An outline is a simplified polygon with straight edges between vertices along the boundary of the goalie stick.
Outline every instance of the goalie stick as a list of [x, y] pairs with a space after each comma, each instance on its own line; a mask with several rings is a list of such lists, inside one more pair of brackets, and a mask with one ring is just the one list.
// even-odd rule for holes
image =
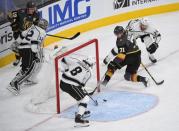
[[159, 82], [157, 82], [148, 70], [142, 62], [141, 64], [149, 75], [155, 83], [156, 85], [160, 85], [164, 83], [164, 80], [163, 80]]
[[2, 53], [10, 49], [11, 48], [7, 48], [1, 51], [0, 52], [1, 53]]
[[48, 36], [55, 37], [65, 39], [72, 40], [76, 38], [80, 35], [80, 32], [77, 32], [76, 34], [71, 37], [58, 36], [49, 34], [46, 35]]

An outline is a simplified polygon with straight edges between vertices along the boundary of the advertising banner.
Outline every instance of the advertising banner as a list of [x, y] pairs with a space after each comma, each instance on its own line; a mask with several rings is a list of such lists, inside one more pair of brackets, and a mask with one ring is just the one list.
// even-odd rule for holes
[[[178, 0], [62, 0], [48, 5], [42, 8], [38, 9], [41, 16], [43, 18], [47, 19], [49, 23], [48, 32], [50, 34], [56, 34], [62, 31], [85, 24], [85, 23], [94, 22], [98, 20], [112, 16], [119, 15], [123, 13], [125, 13], [139, 10], [148, 8], [157, 7], [163, 5], [165, 5], [179, 2]], [[10, 26], [7, 26], [11, 23], [6, 23], [0, 26], [0, 53], [0, 58], [3, 57], [11, 52], [10, 50], [5, 50], [10, 46], [13, 41], [13, 34]]]

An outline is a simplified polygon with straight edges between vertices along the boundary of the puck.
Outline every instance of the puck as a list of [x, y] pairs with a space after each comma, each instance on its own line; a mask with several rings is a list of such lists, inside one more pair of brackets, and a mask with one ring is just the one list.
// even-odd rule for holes
[[107, 102], [107, 100], [105, 99], [102, 100], [105, 102]]

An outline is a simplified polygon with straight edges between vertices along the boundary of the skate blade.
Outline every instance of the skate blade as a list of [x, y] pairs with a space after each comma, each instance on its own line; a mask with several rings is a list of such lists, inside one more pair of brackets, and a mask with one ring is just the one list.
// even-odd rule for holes
[[6, 88], [12, 93], [12, 94], [17, 96], [18, 95], [21, 93], [19, 91], [15, 91], [13, 88], [9, 87]]
[[83, 115], [82, 118], [84, 119], [90, 117], [90, 114], [85, 114], [87, 115]]
[[85, 124], [79, 123], [75, 123], [74, 127], [77, 128], [85, 127], [89, 127], [90, 126], [89, 123], [83, 123]]
[[32, 83], [34, 82], [30, 83], [25, 83], [22, 85], [28, 86], [32, 86], [38, 84], [36, 83]]

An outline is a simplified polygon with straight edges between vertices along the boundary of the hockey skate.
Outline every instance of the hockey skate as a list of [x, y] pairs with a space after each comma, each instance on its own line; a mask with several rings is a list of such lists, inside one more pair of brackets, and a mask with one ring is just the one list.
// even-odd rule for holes
[[75, 117], [75, 124], [77, 124], [73, 127], [88, 127], [89, 125], [89, 121], [87, 120], [83, 120], [85, 119], [81, 116], [83, 115], [77, 114]]
[[12, 83], [12, 81], [9, 86], [9, 87], [6, 88], [11, 92], [11, 93], [15, 95], [19, 95], [20, 93], [20, 87], [17, 82]]

